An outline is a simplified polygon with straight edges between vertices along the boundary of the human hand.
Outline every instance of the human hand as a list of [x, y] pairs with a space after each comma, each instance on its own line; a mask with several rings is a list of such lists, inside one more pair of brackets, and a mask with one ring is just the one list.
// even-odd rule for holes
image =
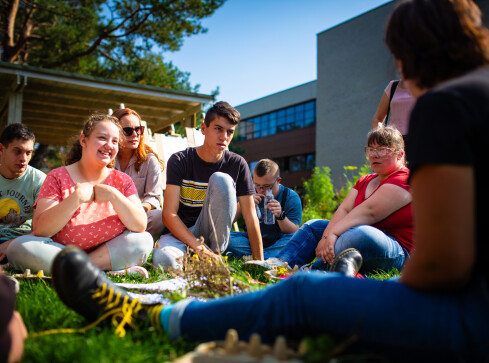
[[103, 184], [98, 184], [94, 186], [94, 195], [95, 195], [94, 199], [95, 201], [100, 203], [112, 201], [111, 200], [114, 194], [115, 188], [111, 186]]
[[255, 205], [257, 205], [261, 203], [261, 202], [265, 197], [265, 195], [260, 193], [255, 193], [254, 195], [253, 193], [253, 198]]
[[331, 264], [335, 257], [334, 248], [336, 241], [338, 237], [333, 234], [329, 234], [325, 237], [322, 237], [316, 248], [316, 256], [324, 261], [323, 262]]
[[273, 199], [269, 201], [269, 202], [265, 208], [266, 208], [272, 211], [272, 212], [275, 216], [276, 217], [280, 217], [282, 210], [281, 204], [277, 201], [278, 200]]
[[80, 203], [86, 203], [90, 202], [94, 200], [94, 188], [92, 184], [88, 183], [76, 183], [75, 188], [75, 192], [77, 195], [79, 199]]

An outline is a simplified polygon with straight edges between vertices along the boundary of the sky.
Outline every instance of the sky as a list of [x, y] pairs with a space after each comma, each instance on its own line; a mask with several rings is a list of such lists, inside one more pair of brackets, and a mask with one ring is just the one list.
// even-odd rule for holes
[[219, 94], [216, 100], [224, 100], [235, 106], [317, 79], [316, 45], [317, 34], [385, 3], [391, 0], [228, 0], [213, 14], [202, 21], [202, 25], [208, 29], [207, 33], [195, 35], [184, 39], [184, 43], [179, 51], [162, 53], [166, 62], [170, 61], [181, 71], [190, 73], [189, 79], [192, 86], [200, 84], [199, 93], [209, 94], [219, 87]]

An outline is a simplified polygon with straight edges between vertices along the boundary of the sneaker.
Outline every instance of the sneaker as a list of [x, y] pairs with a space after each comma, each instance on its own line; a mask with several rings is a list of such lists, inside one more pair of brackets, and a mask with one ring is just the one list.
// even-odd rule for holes
[[148, 272], [144, 267], [136, 265], [125, 269], [112, 271], [108, 271], [106, 274], [114, 276], [123, 276], [127, 275], [140, 276], [144, 279], [150, 278]]
[[359, 251], [353, 248], [348, 248], [336, 256], [331, 265], [330, 271], [338, 272], [352, 277], [356, 277], [363, 263], [363, 259]]
[[242, 267], [245, 270], [264, 271], [281, 268], [286, 268], [287, 270], [291, 270], [287, 262], [279, 258], [273, 257], [266, 260], [253, 260], [245, 262]]
[[60, 299], [69, 307], [92, 322], [99, 322], [109, 317], [116, 328], [116, 334], [122, 337], [125, 335], [125, 325], [134, 327], [136, 323], [147, 325], [149, 323], [158, 330], [162, 330], [158, 315], [165, 305], [144, 305], [137, 299], [132, 299], [126, 291], [116, 286], [102, 271], [92, 264], [86, 253], [74, 246], [67, 246], [54, 259], [52, 267], [52, 277], [53, 285]]

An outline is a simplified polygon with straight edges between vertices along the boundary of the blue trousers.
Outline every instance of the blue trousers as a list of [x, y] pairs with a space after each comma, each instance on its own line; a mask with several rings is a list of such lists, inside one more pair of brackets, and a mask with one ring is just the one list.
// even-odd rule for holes
[[184, 300], [177, 303], [171, 309], [168, 333], [171, 338], [183, 337], [196, 341], [223, 339], [227, 330], [232, 328], [237, 330], [240, 338], [247, 340], [253, 332], [259, 333], [264, 341], [271, 342], [279, 335], [294, 339], [325, 334], [340, 340], [356, 335], [355, 348], [390, 355], [397, 361], [407, 359], [411, 353], [424, 359], [432, 358], [436, 361], [449, 361], [461, 357], [469, 361], [480, 361], [489, 355], [489, 290], [485, 281], [475, 280], [463, 291], [455, 293], [427, 293], [414, 290], [394, 280], [365, 280], [346, 277], [336, 273], [304, 272], [259, 291], [204, 302]]
[[[236, 232], [232, 231], [229, 243], [225, 252], [227, 254], [229, 253], [233, 256], [241, 258], [241, 257], [251, 255], [252, 253], [249, 238], [247, 232]], [[283, 234], [282, 237], [275, 241], [273, 245], [264, 248], [264, 258], [267, 259], [272, 257], [276, 257], [280, 252], [287, 244], [294, 234], [291, 233], [289, 234]]]
[[[348, 248], [356, 248], [361, 254], [364, 260], [361, 272], [369, 272], [380, 270], [389, 271], [395, 268], [400, 271], [408, 255], [407, 250], [403, 249], [397, 241], [377, 228], [367, 225], [361, 225], [352, 228], [341, 235], [337, 240], [335, 246], [335, 255]], [[293, 267], [296, 265], [302, 266], [313, 261], [316, 256], [315, 250], [329, 221], [325, 220], [310, 220], [303, 225], [293, 236], [288, 243], [276, 257], [280, 258], [288, 262], [289, 266]], [[313, 269], [325, 269], [325, 264], [319, 259], [312, 266]]]

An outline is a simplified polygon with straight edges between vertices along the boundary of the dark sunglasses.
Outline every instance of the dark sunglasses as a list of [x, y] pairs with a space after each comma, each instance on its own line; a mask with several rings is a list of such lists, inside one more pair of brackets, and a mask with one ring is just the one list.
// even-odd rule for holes
[[143, 126], [139, 126], [134, 128], [130, 127], [125, 127], [123, 128], [123, 132], [125, 136], [130, 136], [134, 133], [132, 132], [136, 132], [137, 135], [142, 135], [144, 132], [145, 127]]

